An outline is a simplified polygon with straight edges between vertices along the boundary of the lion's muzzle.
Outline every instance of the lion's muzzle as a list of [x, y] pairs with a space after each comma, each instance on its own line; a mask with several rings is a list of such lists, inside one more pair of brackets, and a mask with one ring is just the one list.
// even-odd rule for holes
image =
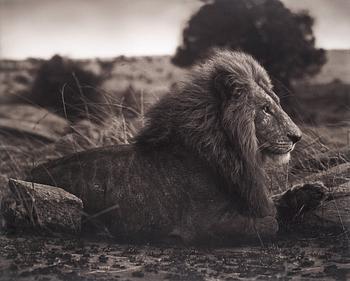
[[293, 144], [297, 143], [300, 139], [301, 140], [302, 137], [301, 132], [299, 129], [298, 131], [293, 133], [287, 134], [288, 138], [293, 142]]

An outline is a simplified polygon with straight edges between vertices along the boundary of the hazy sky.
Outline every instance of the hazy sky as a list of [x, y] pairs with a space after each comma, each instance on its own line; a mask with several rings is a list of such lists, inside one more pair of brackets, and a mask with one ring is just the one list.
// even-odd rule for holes
[[[121, 54], [136, 55], [173, 54], [181, 38], [181, 32], [187, 20], [198, 8], [202, 3], [197, 0], [0, 0], [0, 56], [8, 58], [41, 57], [49, 57], [56, 53], [78, 58], [97, 57], [113, 57]], [[325, 48], [350, 48], [350, 19], [349, 15], [350, 7], [350, 0], [281, 0], [289, 7], [296, 10], [307, 9], [316, 18], [315, 31], [318, 46]]]

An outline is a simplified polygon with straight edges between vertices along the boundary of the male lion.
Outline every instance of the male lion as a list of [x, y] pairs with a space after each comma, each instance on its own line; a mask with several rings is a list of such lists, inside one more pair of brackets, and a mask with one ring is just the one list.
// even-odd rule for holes
[[301, 136], [301, 132], [280, 106], [279, 99], [274, 93], [268, 74], [251, 56], [239, 52], [217, 51], [212, 57], [192, 70], [189, 80], [177, 92], [165, 96], [148, 112], [148, 122], [130, 145], [118, 145], [96, 149], [74, 154], [39, 166], [31, 171], [31, 181], [61, 187], [81, 198], [87, 213], [91, 215], [97, 215], [113, 235], [119, 239], [134, 240], [159, 240], [172, 236], [177, 236], [189, 243], [200, 239], [227, 238], [232, 240], [273, 234], [279, 229], [275, 218], [276, 213], [274, 205], [270, 199], [265, 185], [263, 165], [268, 157], [280, 162], [288, 161], [290, 153]]

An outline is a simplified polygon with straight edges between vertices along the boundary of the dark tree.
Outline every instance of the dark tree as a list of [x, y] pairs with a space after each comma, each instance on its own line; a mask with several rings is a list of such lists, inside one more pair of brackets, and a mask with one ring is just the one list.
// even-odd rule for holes
[[273, 79], [289, 87], [292, 80], [317, 73], [326, 61], [324, 50], [315, 48], [315, 38], [312, 31], [313, 19], [307, 12], [293, 13], [278, 0], [214, 0], [206, 3], [192, 16], [183, 32], [183, 43], [178, 48], [172, 62], [179, 66], [189, 66], [199, 59], [204, 58], [209, 55], [211, 47], [222, 47], [244, 51], [253, 55], [269, 72]]
[[83, 69], [81, 65], [77, 62], [55, 55], [49, 60], [43, 63], [39, 69], [35, 79], [28, 99], [35, 104], [42, 106], [72, 120], [84, 118], [93, 118], [100, 114], [102, 110], [97, 104], [101, 101], [101, 94], [97, 89], [101, 82], [101, 78], [93, 73]]

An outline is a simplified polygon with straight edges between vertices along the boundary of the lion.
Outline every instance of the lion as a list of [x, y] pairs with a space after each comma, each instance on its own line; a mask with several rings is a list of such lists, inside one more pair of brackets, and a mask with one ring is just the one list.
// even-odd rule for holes
[[274, 93], [272, 84], [266, 71], [255, 59], [244, 53], [218, 49], [212, 56], [192, 69], [187, 80], [177, 90], [162, 97], [148, 112], [146, 124], [129, 145], [117, 145], [89, 150], [61, 158], [38, 166], [30, 172], [30, 181], [61, 187], [82, 199], [85, 212], [105, 225], [110, 233], [119, 240], [136, 241], [159, 241], [174, 238], [189, 242], [227, 239], [231, 241], [239, 241], [243, 238], [254, 238], [274, 235], [278, 229], [276, 209], [265, 184], [264, 163], [269, 159], [276, 163], [283, 163], [289, 160], [291, 152], [301, 137], [301, 131], [281, 107], [279, 97]]

